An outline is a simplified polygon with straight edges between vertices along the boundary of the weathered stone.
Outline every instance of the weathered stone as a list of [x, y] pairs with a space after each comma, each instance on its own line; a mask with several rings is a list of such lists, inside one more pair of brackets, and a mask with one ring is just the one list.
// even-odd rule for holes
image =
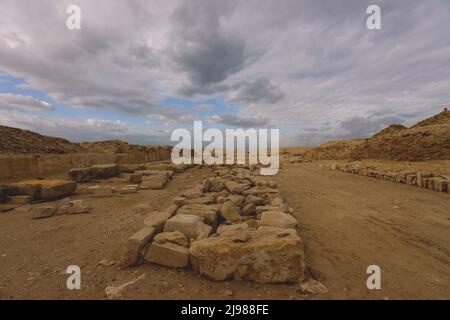
[[184, 191], [181, 195], [182, 196], [188, 199], [198, 198], [203, 196], [203, 191], [201, 190], [201, 186], [197, 187], [195, 187]]
[[[93, 191], [94, 196], [97, 197], [109, 197], [113, 196], [113, 190], [111, 187], [105, 186], [93, 186], [96, 188], [92, 188], [90, 191], [92, 192]], [[89, 190], [91, 187], [87, 189]]]
[[131, 174], [129, 178], [129, 182], [134, 184], [138, 184], [142, 182], [142, 175], [140, 174]]
[[215, 202], [214, 196], [210, 194], [208, 194], [204, 196], [198, 198], [188, 199], [185, 202], [185, 204], [214, 204]]
[[147, 179], [155, 179], [158, 177], [160, 178], [158, 179], [163, 179], [165, 182], [166, 183], [169, 181], [173, 174], [173, 171], [161, 170], [139, 170], [141, 171], [136, 171], [135, 174], [140, 174], [142, 175], [144, 180]]
[[407, 174], [405, 178], [405, 183], [409, 185], [415, 185], [416, 183], [417, 177], [417, 173], [413, 173], [411, 174]]
[[272, 206], [276, 206], [282, 208], [288, 207], [287, 206], [287, 201], [283, 198], [280, 196], [273, 198], [270, 204]]
[[84, 200], [78, 199], [80, 200], [69, 200], [70, 207], [71, 206], [84, 206], [85, 204], [84, 205]]
[[69, 209], [68, 214], [78, 214], [89, 213], [91, 209], [89, 206], [85, 205], [81, 205], [79, 206], [71, 206]]
[[427, 188], [432, 190], [433, 188], [432, 182], [431, 178], [423, 178], [423, 177], [419, 180], [421, 181], [421, 185], [419, 185], [423, 188]]
[[77, 186], [76, 182], [72, 181], [49, 180], [43, 180], [41, 186], [41, 193], [40, 198], [45, 199], [53, 199], [58, 198], [65, 197], [72, 194], [76, 190]]
[[33, 200], [38, 198], [40, 197], [41, 189], [40, 180], [29, 180], [27, 181], [19, 182], [8, 184], [3, 186], [3, 191], [5, 195], [10, 196], [24, 195], [28, 195], [32, 196]]
[[228, 224], [230, 225], [225, 224], [221, 224], [217, 229], [217, 234], [220, 234], [224, 232], [233, 231], [244, 230], [248, 230], [249, 228], [248, 224], [245, 222], [241, 223], [235, 224]]
[[243, 205], [241, 209], [242, 213], [242, 215], [247, 216], [248, 216], [256, 214], [256, 207], [254, 203], [247, 203]]
[[74, 168], [69, 170], [68, 175], [70, 180], [81, 183], [85, 182], [89, 182], [91, 178], [90, 169], [91, 168]]
[[253, 195], [248, 195], [245, 199], [244, 203], [254, 203], [256, 207], [257, 206], [261, 206], [263, 205], [264, 199], [261, 197], [260, 197]]
[[22, 196], [10, 196], [9, 199], [9, 203], [14, 204], [28, 204], [32, 202], [32, 196], [28, 195], [24, 195]]
[[62, 215], [69, 214], [69, 213], [71, 206], [66, 204], [62, 205], [60, 205], [56, 210], [56, 215]]
[[194, 239], [195, 240], [199, 240], [207, 238], [211, 235], [213, 230], [211, 226], [206, 224], [202, 222], [198, 222], [196, 226], [196, 235]]
[[417, 172], [417, 176], [416, 181], [417, 186], [421, 187], [425, 187], [426, 189], [426, 181], [423, 181], [424, 179], [432, 177], [432, 173], [426, 172]]
[[183, 214], [196, 215], [202, 217], [207, 224], [214, 227], [217, 225], [218, 213], [218, 206], [214, 205], [186, 205], [181, 207], [177, 210], [178, 215], [179, 214]]
[[230, 180], [229, 180], [225, 182], [225, 186], [228, 191], [234, 194], [242, 194], [243, 190], [242, 186], [238, 183], [234, 181]]
[[174, 205], [170, 205], [170, 206], [166, 208], [164, 212], [165, 212], [171, 217], [175, 215], [178, 209], [178, 206]]
[[187, 237], [182, 233], [179, 231], [175, 231], [171, 232], [163, 232], [156, 234], [153, 241], [160, 244], [167, 243], [172, 243], [181, 246], [185, 247], [189, 247], [189, 241]]
[[328, 293], [328, 289], [320, 282], [314, 279], [310, 279], [300, 284], [297, 288], [297, 292], [301, 294], [324, 294]]
[[209, 179], [204, 179], [202, 183], [201, 188], [203, 192], [208, 192], [210, 184]]
[[223, 169], [218, 169], [214, 171], [218, 176], [224, 176], [229, 174], [229, 169], [227, 168], [221, 168]]
[[230, 222], [237, 221], [242, 219], [241, 214], [240, 208], [235, 206], [229, 201], [227, 201], [220, 206], [219, 211], [220, 215], [225, 219]]
[[228, 199], [233, 205], [238, 207], [239, 206], [244, 202], [244, 196], [240, 195], [230, 195], [228, 198]]
[[[257, 206], [255, 210], [257, 215], [258, 214], [259, 214], [266, 211], [284, 211], [281, 207], [277, 206], [274, 206], [268, 205], [266, 206]], [[286, 210], [287, 212], [287, 207]]]
[[95, 179], [102, 178], [106, 178], [119, 175], [120, 173], [120, 169], [119, 165], [115, 164], [105, 164], [103, 165], [94, 165], [90, 167], [90, 174], [91, 178]]
[[239, 242], [241, 243], [248, 242], [251, 238], [251, 236], [248, 230], [239, 230], [241, 231], [233, 232], [230, 236], [232, 242], [239, 243]]
[[270, 188], [258, 187], [254, 187], [243, 191], [243, 194], [246, 195], [254, 195], [256, 196], [269, 194], [274, 193], [279, 193], [279, 191], [275, 189]]
[[209, 178], [209, 189], [206, 191], [213, 192], [219, 192], [223, 190], [224, 188], [224, 183], [222, 179], [218, 178]]
[[142, 179], [141, 188], [144, 189], [149, 189], [154, 190], [163, 189], [167, 181], [165, 177], [166, 176], [159, 175], [156, 175], [152, 176], [146, 177]]
[[439, 191], [442, 192], [447, 192], [448, 190], [448, 181], [445, 179], [441, 177], [434, 177], [430, 179], [433, 185], [433, 190]]
[[176, 197], [173, 199], [173, 203], [179, 207], [183, 206], [185, 203], [187, 199], [183, 197]]
[[297, 226], [297, 222], [295, 218], [292, 216], [288, 214], [284, 213], [280, 211], [266, 211], [262, 213], [260, 222], [259, 223], [260, 226], [268, 226], [284, 228], [294, 228]]
[[142, 164], [122, 164], [119, 166], [121, 172], [129, 173], [133, 173], [136, 171], [141, 170], [145, 170], [146, 168], [146, 166]]
[[166, 221], [164, 228], [164, 232], [179, 231], [183, 233], [187, 238], [192, 239], [196, 239], [198, 235], [197, 232], [197, 225], [199, 222], [203, 222], [203, 218], [199, 216], [195, 215], [183, 214], [178, 214]]
[[85, 193], [88, 194], [95, 194], [95, 190], [99, 189], [101, 187], [97, 185], [94, 186], [90, 186], [86, 189]]
[[153, 242], [150, 247], [144, 259], [149, 262], [173, 268], [183, 268], [187, 266], [189, 261], [189, 251], [187, 248], [171, 243], [159, 243]]
[[23, 212], [29, 212], [34, 208], [29, 204], [21, 206], [20, 206], [15, 209], [16, 211]]
[[161, 232], [164, 228], [164, 226], [167, 221], [171, 216], [167, 212], [163, 212], [155, 211], [156, 212], [152, 212], [149, 214], [147, 216], [144, 220], [144, 224], [149, 227], [153, 227], [154, 228], [156, 232]]
[[301, 241], [295, 231], [283, 237], [276, 236], [283, 229], [266, 227], [253, 231], [248, 231], [251, 238], [246, 242], [234, 242], [233, 239], [238, 231], [225, 232], [217, 236], [191, 243], [190, 251], [190, 259], [193, 269], [211, 279], [220, 281], [228, 279], [243, 280], [249, 280], [263, 283], [294, 282], [303, 281], [305, 268], [303, 246]]
[[122, 194], [133, 194], [138, 192], [139, 186], [135, 185], [129, 185], [122, 188], [121, 188], [119, 192]]
[[41, 207], [37, 207], [33, 209], [32, 216], [33, 219], [38, 219], [50, 217], [54, 215], [55, 213], [55, 207], [53, 206], [43, 206]]
[[128, 267], [135, 266], [139, 261], [141, 255], [145, 255], [145, 248], [153, 238], [156, 232], [154, 228], [150, 226], [146, 226], [141, 229], [130, 237], [127, 242], [126, 247], [123, 254], [121, 258], [121, 265]]

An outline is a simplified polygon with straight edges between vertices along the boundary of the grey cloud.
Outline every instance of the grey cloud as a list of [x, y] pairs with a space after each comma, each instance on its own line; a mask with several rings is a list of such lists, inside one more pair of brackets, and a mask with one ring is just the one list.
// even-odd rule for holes
[[30, 96], [22, 95], [18, 95], [6, 93], [0, 93], [0, 109], [8, 110], [13, 111], [46, 111], [53, 110], [53, 106], [46, 102], [38, 100]]
[[[191, 95], [198, 93], [208, 93], [208, 87], [218, 85], [229, 76], [243, 69], [250, 62], [246, 47], [245, 40], [234, 34], [228, 32], [221, 21], [226, 15], [233, 11], [236, 3], [224, 1], [195, 0], [186, 2], [176, 10], [172, 18], [173, 23], [170, 41], [172, 46], [169, 52], [174, 61], [187, 75], [190, 82], [179, 89], [182, 94]], [[217, 91], [225, 87], [217, 87], [211, 91]]]
[[[209, 120], [229, 125], [264, 126], [270, 124], [281, 128], [300, 129], [301, 143], [310, 144], [326, 139], [366, 135], [388, 123], [389, 118], [410, 124], [450, 103], [450, 39], [446, 28], [450, 15], [450, 7], [447, 0], [425, 1], [379, 0], [382, 11], [382, 31], [368, 31], [365, 25], [366, 7], [374, 1], [364, 0], [306, 0], [154, 1], [77, 1], [82, 9], [82, 30], [72, 33], [65, 28], [65, 8], [71, 1], [40, 0], [38, 6], [31, 6], [24, 0], [3, 0], [0, 18], [0, 70], [26, 80], [24, 87], [43, 91], [57, 103], [106, 110], [119, 114], [125, 113], [168, 122], [189, 122], [196, 117], [194, 112], [160, 104], [167, 97], [221, 98], [236, 108], [236, 115], [217, 114]], [[300, 128], [318, 128], [317, 133]], [[331, 129], [326, 121], [334, 125]]]
[[340, 125], [347, 133], [340, 136], [342, 138], [349, 138], [356, 137], [363, 138], [368, 137], [374, 134], [380, 130], [390, 125], [395, 124], [401, 124], [404, 122], [402, 119], [394, 117], [384, 117], [376, 119], [360, 117], [353, 117], [353, 118], [341, 121]]
[[277, 87], [271, 83], [271, 81], [265, 78], [260, 78], [252, 82], [247, 81], [243, 81], [237, 84], [232, 87], [236, 90], [230, 100], [237, 103], [267, 103], [272, 104], [278, 102], [284, 98], [284, 93]]
[[222, 124], [231, 126], [235, 127], [250, 128], [258, 128], [267, 127], [269, 123], [268, 119], [257, 117], [243, 117], [231, 114], [222, 114], [218, 115], [212, 116], [206, 119], [210, 123]]

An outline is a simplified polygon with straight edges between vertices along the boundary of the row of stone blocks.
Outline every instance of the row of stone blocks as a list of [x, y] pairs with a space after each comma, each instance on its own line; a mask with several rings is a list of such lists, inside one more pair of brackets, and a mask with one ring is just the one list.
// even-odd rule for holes
[[26, 180], [7, 184], [0, 186], [0, 203], [4, 202], [16, 205], [28, 204], [34, 201], [49, 200], [66, 197], [74, 192], [78, 186], [74, 181], [56, 180]]
[[183, 172], [187, 166], [183, 165], [175, 165], [171, 163], [164, 163], [156, 164], [150, 163], [148, 164], [112, 164], [94, 165], [89, 167], [81, 168], [76, 168], [70, 169], [68, 173], [69, 179], [80, 183], [84, 182], [88, 182], [95, 179], [103, 179], [119, 175], [123, 172], [124, 173], [133, 173], [150, 170], [157, 171], [164, 170], [178, 172]]
[[394, 182], [407, 184], [429, 189], [432, 190], [442, 192], [449, 192], [450, 177], [435, 174], [431, 172], [419, 171], [408, 171], [386, 170], [377, 169], [375, 166], [364, 166], [357, 164], [333, 164], [329, 166], [331, 169], [375, 178], [379, 179], [388, 180]]
[[293, 282], [303, 281], [305, 268], [303, 244], [297, 232], [297, 221], [292, 215], [292, 210], [276, 188], [276, 182], [261, 179], [250, 170], [243, 168], [218, 167], [213, 172], [212, 176], [205, 179], [201, 185], [183, 192], [180, 197], [174, 198], [174, 204], [163, 211], [150, 213], [144, 220], [144, 227], [129, 238], [121, 260], [123, 266], [129, 267], [146, 262], [174, 268], [191, 268], [210, 279], [219, 281], [228, 279], [247, 280], [264, 283]]

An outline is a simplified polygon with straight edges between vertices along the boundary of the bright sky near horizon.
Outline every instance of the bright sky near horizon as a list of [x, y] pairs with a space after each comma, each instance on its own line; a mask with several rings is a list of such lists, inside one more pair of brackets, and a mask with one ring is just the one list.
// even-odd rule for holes
[[[44, 134], [63, 137], [75, 141], [90, 141], [104, 139], [121, 139], [132, 143], [153, 144], [169, 144], [173, 128], [192, 128], [194, 120], [203, 120], [205, 127], [232, 128], [280, 128], [282, 146], [314, 145], [328, 140], [368, 136], [393, 123], [408, 125], [438, 112], [450, 103], [450, 0], [425, 1], [307, 0], [221, 0], [160, 0], [156, 1], [82, 0], [0, 0], [0, 124], [32, 130]], [[381, 6], [382, 30], [368, 30], [366, 26], [366, 9], [371, 3]], [[66, 26], [67, 8], [71, 3], [81, 7], [81, 30], [69, 30]]]

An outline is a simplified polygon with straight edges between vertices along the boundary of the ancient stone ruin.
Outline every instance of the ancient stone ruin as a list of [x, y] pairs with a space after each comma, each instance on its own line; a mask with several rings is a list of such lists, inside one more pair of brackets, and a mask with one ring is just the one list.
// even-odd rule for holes
[[186, 190], [173, 200], [173, 205], [160, 211], [149, 213], [144, 220], [143, 227], [129, 238], [122, 257], [122, 266], [129, 267], [144, 263], [152, 263], [174, 268], [189, 268], [213, 280], [224, 280], [228, 279], [245, 280], [263, 283], [294, 282], [304, 281], [305, 275], [305, 268], [303, 244], [297, 231], [297, 221], [292, 215], [293, 211], [278, 190], [276, 183], [258, 175], [255, 166], [236, 166], [230, 167], [218, 166], [213, 168], [211, 176], [204, 179], [203, 183], [192, 189]]

